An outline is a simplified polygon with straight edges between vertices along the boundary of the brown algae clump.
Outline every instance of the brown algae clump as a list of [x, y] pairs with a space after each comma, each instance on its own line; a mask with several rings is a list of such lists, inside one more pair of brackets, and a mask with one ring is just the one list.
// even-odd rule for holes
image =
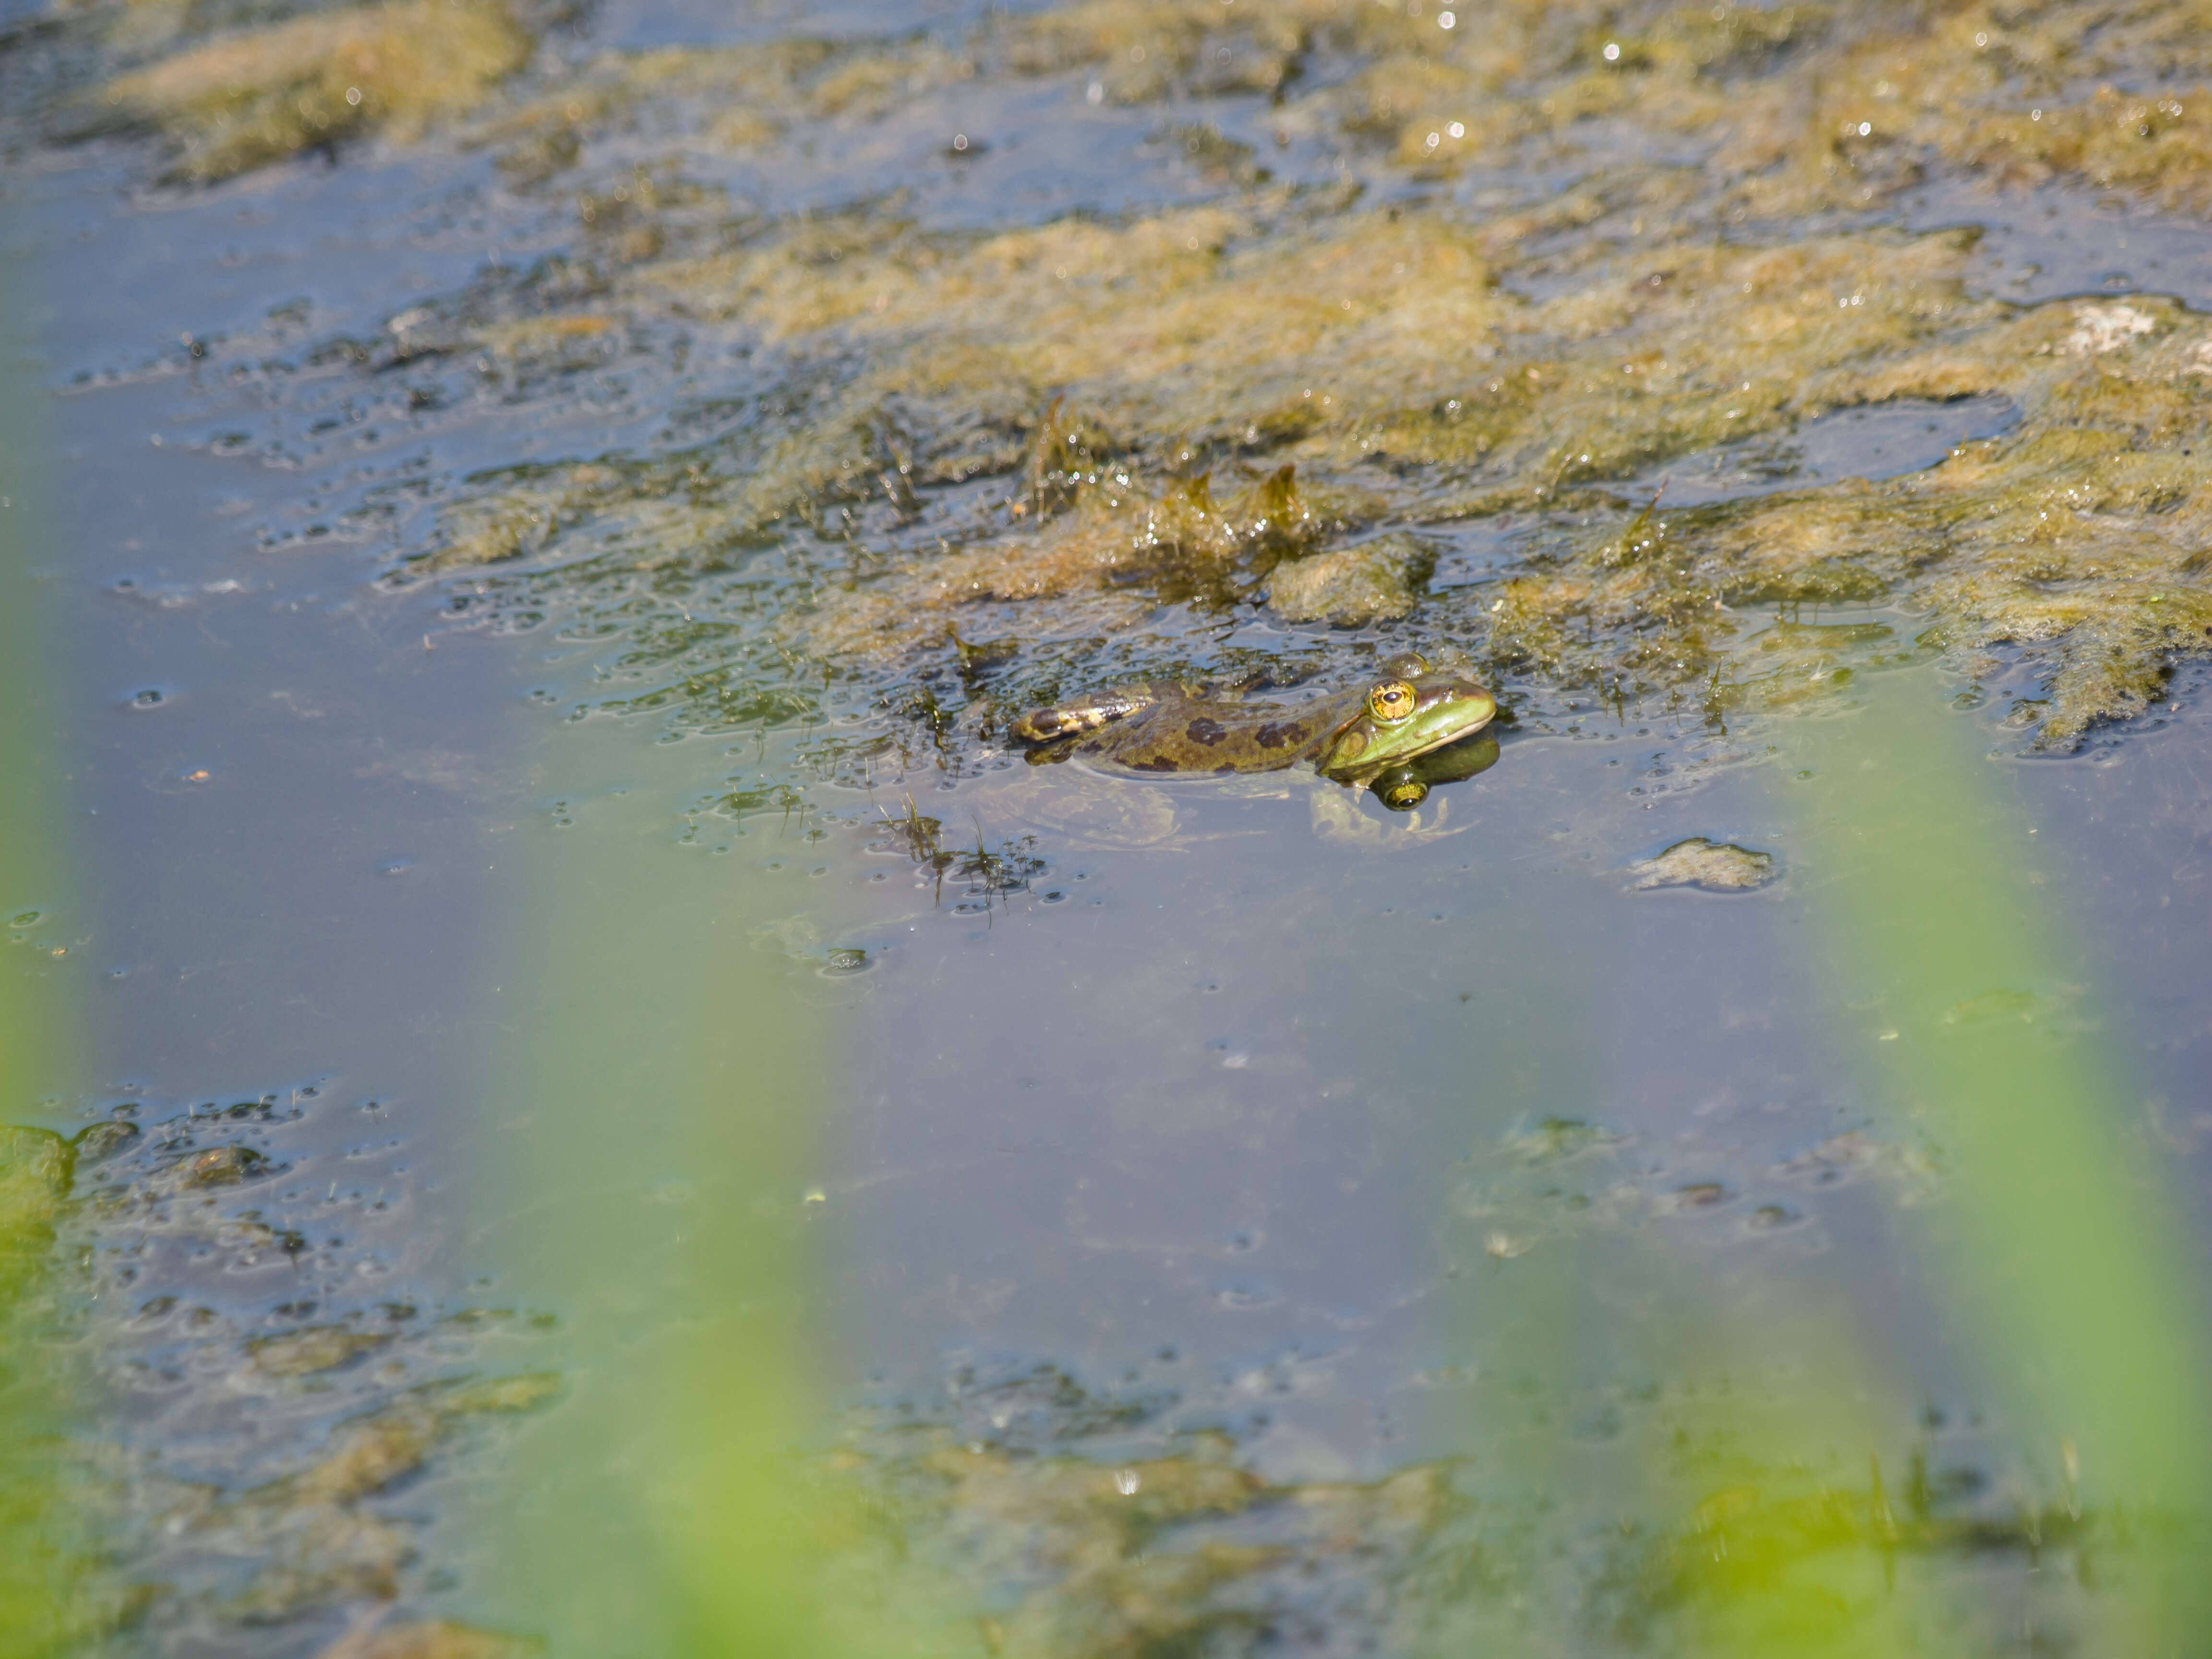
[[1399, 532], [1313, 557], [1278, 564], [1269, 580], [1268, 602], [1277, 615], [1288, 621], [1324, 621], [1343, 627], [1355, 627], [1380, 619], [1395, 619], [1411, 615], [1418, 605], [1418, 592], [1435, 565], [1434, 551], [1414, 538]]
[[218, 179], [304, 150], [382, 131], [406, 142], [477, 106], [495, 84], [520, 68], [530, 55], [531, 40], [497, 0], [395, 0], [379, 7], [320, 12], [209, 42], [110, 82], [101, 95], [112, 112], [159, 126], [179, 149], [175, 175], [197, 181]]
[[1715, 892], [1747, 891], [1769, 883], [1777, 872], [1772, 854], [1700, 836], [1674, 843], [1651, 858], [1629, 867], [1632, 890], [1686, 886]]

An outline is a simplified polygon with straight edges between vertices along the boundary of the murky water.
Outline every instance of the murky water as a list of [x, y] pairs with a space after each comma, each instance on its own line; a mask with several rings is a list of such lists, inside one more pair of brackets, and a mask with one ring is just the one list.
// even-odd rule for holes
[[[31, 90], [0, 177], [35, 459], [10, 473], [14, 581], [67, 717], [35, 737], [65, 874], [0, 891], [19, 957], [74, 1008], [75, 1032], [22, 1047], [5, 1120], [77, 1139], [51, 1276], [94, 1561], [68, 1650], [188, 1656], [866, 1651], [950, 1653], [2136, 1651], [2196, 1604], [2143, 1589], [2199, 1520], [2197, 1454], [2149, 1377], [2191, 1382], [2203, 1323], [2212, 735], [2190, 637], [2140, 619], [2202, 587], [2195, 556], [2113, 599], [2100, 570], [2003, 567], [2018, 590], [2083, 600], [2033, 624], [1939, 582], [2012, 556], [1935, 546], [1932, 519], [1853, 519], [2094, 422], [1957, 367], [2004, 328], [2090, 368], [2170, 349], [2173, 368], [2070, 398], [2152, 404], [2125, 455], [2172, 459], [2177, 481], [2062, 498], [2094, 535], [2196, 520], [2191, 429], [2209, 230], [2171, 195], [2073, 178], [1990, 181], [1941, 153], [1862, 204], [1754, 214], [1705, 181], [1715, 143], [1624, 103], [1438, 172], [1465, 123], [1382, 133], [1377, 35], [1312, 22], [1285, 70], [1242, 25], [1091, 18], [1113, 52], [951, 62], [1030, 11], [638, 3], [541, 19], [535, 66], [465, 120], [181, 185], [146, 135], [71, 136], [58, 108], [141, 48], [56, 16], [11, 22], [3, 84]], [[1195, 472], [1226, 502], [1319, 427], [1215, 421], [1223, 322], [1159, 307], [1114, 349], [1154, 365], [1109, 447], [1020, 384], [997, 410], [933, 334], [869, 335], [902, 281], [1042, 228], [1120, 273], [1048, 329], [973, 274], [948, 305], [1008, 306], [1008, 377], [1211, 236], [1326, 250], [1449, 226], [1491, 238], [1471, 290], [1555, 311], [1534, 380], [1723, 251], [1862, 237], [1950, 309], [1887, 381], [1841, 351], [1796, 392], [1612, 447], [1595, 417], [1424, 459], [1386, 434], [1295, 454], [1313, 526], [1215, 565], [977, 580], [964, 609], [907, 580], [1116, 485], [1164, 522]], [[1140, 780], [1024, 761], [1006, 714], [1112, 675], [1184, 672], [1292, 688], [1349, 683], [1401, 645], [1458, 652], [1505, 691], [1498, 760], [1405, 811], [1308, 772]], [[1268, 607], [1268, 561], [1365, 543], [1378, 525], [1417, 533], [1428, 565], [1407, 605], [1332, 629]], [[867, 70], [799, 115], [646, 53], [730, 46]], [[1620, 603], [1557, 595], [1736, 536], [1804, 557]], [[1279, 344], [1272, 312], [1248, 342], [1290, 400], [1358, 379], [1358, 346]], [[2172, 677], [2079, 691], [2104, 603]], [[823, 1623], [760, 1612], [784, 1571], [829, 1577]], [[1160, 88], [1142, 81], [1152, 28], [1196, 40]], [[605, 124], [556, 143], [543, 109], [605, 96]], [[1960, 1103], [2017, 1060], [2018, 1122]], [[2110, 1312], [2081, 1358], [2037, 1313]], [[1841, 265], [1810, 276], [1822, 317], [1864, 296]], [[1941, 842], [1951, 875], [1915, 890], [1915, 849]], [[2035, 1242], [2125, 1285], [2074, 1285]], [[1996, 1187], [2045, 1219], [2012, 1231]]]

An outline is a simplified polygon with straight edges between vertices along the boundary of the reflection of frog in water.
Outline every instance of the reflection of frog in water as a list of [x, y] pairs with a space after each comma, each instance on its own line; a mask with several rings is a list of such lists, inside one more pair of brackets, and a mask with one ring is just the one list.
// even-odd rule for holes
[[1383, 771], [1371, 781], [1372, 790], [1383, 805], [1394, 811], [1410, 811], [1421, 805], [1434, 785], [1459, 781], [1487, 769], [1499, 757], [1499, 745], [1495, 736], [1486, 734], [1455, 742]]
[[[1310, 760], [1320, 773], [1355, 787], [1391, 777], [1486, 727], [1497, 712], [1491, 693], [1471, 680], [1432, 670], [1425, 659], [1409, 652], [1386, 663], [1382, 678], [1361, 689], [1301, 706], [1208, 699], [1184, 686], [1154, 683], [1126, 687], [1030, 713], [1012, 724], [1012, 735], [1033, 745], [1031, 762], [1053, 762], [1075, 756], [1115, 769], [1149, 774], [1231, 774], [1273, 770]], [[1385, 803], [1407, 811], [1425, 795], [1429, 783], [1472, 775], [1496, 758], [1493, 741], [1485, 759], [1456, 756], [1443, 773], [1399, 779]]]

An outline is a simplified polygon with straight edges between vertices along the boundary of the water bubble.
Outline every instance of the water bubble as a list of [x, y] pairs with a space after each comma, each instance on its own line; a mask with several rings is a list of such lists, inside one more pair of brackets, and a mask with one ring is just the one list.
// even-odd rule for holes
[[159, 689], [147, 688], [137, 692], [131, 700], [134, 708], [147, 708], [157, 706], [165, 701], [164, 694]]

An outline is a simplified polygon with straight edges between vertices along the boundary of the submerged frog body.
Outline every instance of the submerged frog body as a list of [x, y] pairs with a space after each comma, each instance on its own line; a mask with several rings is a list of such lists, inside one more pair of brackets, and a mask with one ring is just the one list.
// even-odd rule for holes
[[1012, 735], [1036, 746], [1031, 760], [1060, 760], [1074, 755], [1110, 768], [1139, 773], [1232, 774], [1276, 769], [1305, 761], [1326, 775], [1355, 785], [1481, 730], [1497, 709], [1490, 692], [1471, 680], [1435, 671], [1418, 654], [1407, 653], [1386, 664], [1377, 681], [1329, 698], [1295, 706], [1209, 698], [1181, 685], [1155, 683], [1127, 686], [1030, 713], [1012, 724]]

